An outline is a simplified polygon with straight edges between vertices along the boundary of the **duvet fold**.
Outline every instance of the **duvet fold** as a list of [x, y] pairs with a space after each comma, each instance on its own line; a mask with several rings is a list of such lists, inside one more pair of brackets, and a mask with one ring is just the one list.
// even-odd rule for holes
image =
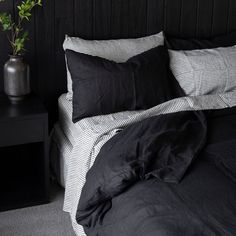
[[156, 116], [143, 120], [125, 128], [108, 141], [101, 149], [92, 167], [89, 171], [86, 177], [86, 182], [83, 189], [78, 206], [76, 218], [77, 222], [86, 228], [90, 228], [103, 224], [103, 218], [112, 206], [112, 199], [120, 194], [124, 192], [137, 182], [148, 180], [152, 178], [157, 181], [176, 184], [183, 179], [186, 172], [197, 157], [199, 153], [205, 145], [207, 133], [207, 124], [205, 116], [202, 111], [185, 111], [175, 113]]

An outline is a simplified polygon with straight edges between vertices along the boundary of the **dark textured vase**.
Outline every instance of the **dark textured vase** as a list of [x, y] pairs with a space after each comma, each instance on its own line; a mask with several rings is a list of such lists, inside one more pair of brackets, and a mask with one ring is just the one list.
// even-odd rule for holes
[[11, 102], [11, 103], [16, 104], [20, 102], [25, 99], [26, 96], [31, 92], [30, 85], [30, 73], [29, 66], [24, 60], [22, 56], [13, 56], [11, 55], [9, 60], [5, 63], [4, 68], [4, 90], [8, 97]]

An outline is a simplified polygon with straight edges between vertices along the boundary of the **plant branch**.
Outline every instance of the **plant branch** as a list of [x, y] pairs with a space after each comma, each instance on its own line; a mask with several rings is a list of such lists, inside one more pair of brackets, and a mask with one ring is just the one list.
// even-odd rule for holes
[[[2, 25], [3, 31], [9, 31], [11, 35], [11, 40], [7, 32], [7, 38], [11, 45], [13, 55], [17, 55], [23, 53], [25, 50], [25, 43], [28, 39], [28, 32], [24, 30], [23, 24], [25, 20], [29, 21], [32, 15], [32, 10], [37, 6], [42, 6], [42, 0], [22, 0], [20, 5], [17, 6], [18, 12], [18, 18], [16, 22], [12, 21], [12, 17], [11, 14], [5, 13], [7, 12], [0, 13], [0, 25]], [[5, 0], [0, 0], [0, 3], [4, 1]]]

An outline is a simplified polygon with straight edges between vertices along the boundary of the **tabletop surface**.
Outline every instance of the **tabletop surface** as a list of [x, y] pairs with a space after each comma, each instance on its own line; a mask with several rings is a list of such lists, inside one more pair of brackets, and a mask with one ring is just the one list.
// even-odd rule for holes
[[33, 95], [33, 94], [28, 96], [25, 100], [20, 103], [16, 105], [11, 104], [6, 95], [4, 94], [0, 94], [0, 121], [4, 121], [10, 119], [17, 119], [30, 117], [37, 116], [47, 115], [47, 112], [42, 103], [37, 96]]

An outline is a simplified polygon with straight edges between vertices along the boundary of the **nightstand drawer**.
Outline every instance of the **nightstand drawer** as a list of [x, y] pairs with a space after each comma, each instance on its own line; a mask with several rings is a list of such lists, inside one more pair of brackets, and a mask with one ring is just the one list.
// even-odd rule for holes
[[22, 120], [12, 121], [0, 123], [0, 147], [7, 146], [17, 145], [21, 144], [39, 142], [43, 141], [45, 137], [45, 123], [44, 119], [36, 119], [34, 120]]

